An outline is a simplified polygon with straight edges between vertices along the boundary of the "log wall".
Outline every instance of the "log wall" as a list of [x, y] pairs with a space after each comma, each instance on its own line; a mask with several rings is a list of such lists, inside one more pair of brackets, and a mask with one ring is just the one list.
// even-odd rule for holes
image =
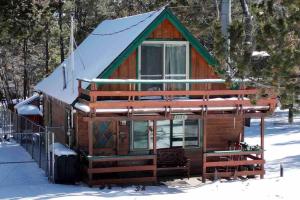
[[[67, 138], [65, 126], [66, 117], [65, 114], [66, 109], [69, 109], [69, 105], [66, 104], [48, 96], [44, 93], [44, 102], [43, 100], [44, 107], [43, 105], [44, 111], [43, 109], [44, 115], [44, 125], [50, 127], [50, 131], [54, 132], [55, 134], [55, 141], [64, 144], [66, 143], [68, 138]], [[51, 128], [51, 127], [55, 127], [56, 128]], [[51, 108], [51, 109], [48, 108], [52, 107]], [[48, 118], [50, 117], [51, 119]]]

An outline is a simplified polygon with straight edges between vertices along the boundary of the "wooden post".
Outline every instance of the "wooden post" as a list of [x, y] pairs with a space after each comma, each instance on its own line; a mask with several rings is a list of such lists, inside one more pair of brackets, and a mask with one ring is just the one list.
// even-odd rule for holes
[[239, 142], [244, 142], [245, 134], [245, 117], [242, 117], [242, 121], [243, 125], [242, 128], [242, 132], [241, 135], [242, 133], [241, 137], [241, 141]]
[[119, 128], [120, 124], [120, 121], [116, 121], [116, 155], [120, 154], [119, 153], [119, 138], [120, 126]]
[[202, 154], [203, 158], [202, 169], [202, 182], [205, 183], [206, 181], [206, 176], [205, 178], [206, 170], [206, 154], [205, 156], [206, 150], [206, 139], [207, 141], [206, 137], [207, 133], [206, 126], [207, 120], [205, 116], [203, 119], [203, 150]]
[[93, 154], [93, 120], [91, 117], [88, 123], [88, 142], [89, 140], [88, 147], [89, 155], [92, 156]]
[[153, 165], [156, 165], [156, 167], [154, 171], [153, 170], [153, 175], [156, 180], [157, 180], [157, 155], [156, 157], [157, 151], [157, 143], [156, 145], [157, 140], [156, 135], [157, 137], [157, 124], [155, 120], [153, 122], [153, 153], [155, 156]]
[[157, 125], [156, 121], [153, 121], [153, 154], [155, 154], [156, 156], [157, 150], [157, 143], [156, 145], [157, 140], [156, 135], [157, 137]]
[[[261, 159], [264, 160], [264, 128], [265, 124], [264, 121], [264, 117], [261, 118], [260, 130], [261, 144], [260, 144], [262, 151], [261, 155]], [[261, 165], [261, 169], [264, 173], [264, 164]], [[262, 179], [264, 178], [264, 174], [261, 174], [260, 177]]]
[[[88, 123], [88, 148], [89, 154], [87, 155], [92, 156], [93, 156], [93, 118], [90, 118], [89, 122]], [[93, 167], [93, 165], [92, 160], [89, 160], [89, 167], [87, 168], [92, 169]], [[91, 173], [88, 174], [89, 178], [88, 176], [89, 179], [89, 182], [92, 181], [93, 177]]]

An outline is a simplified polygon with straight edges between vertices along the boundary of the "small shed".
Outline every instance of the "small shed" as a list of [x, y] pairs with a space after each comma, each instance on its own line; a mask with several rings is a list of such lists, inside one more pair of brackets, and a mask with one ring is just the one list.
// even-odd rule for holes
[[15, 112], [20, 115], [38, 124], [42, 124], [43, 122], [43, 115], [40, 104], [40, 96], [38, 93], [34, 93], [32, 96], [22, 101], [14, 106]]

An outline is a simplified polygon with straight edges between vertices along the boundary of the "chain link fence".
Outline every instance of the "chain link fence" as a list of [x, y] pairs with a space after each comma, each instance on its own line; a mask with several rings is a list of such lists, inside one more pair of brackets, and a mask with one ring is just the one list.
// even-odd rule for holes
[[19, 115], [15, 113], [10, 110], [6, 109], [0, 107], [0, 142], [13, 140], [20, 144], [31, 156], [33, 160], [37, 162], [40, 168], [44, 170], [48, 178], [53, 181], [54, 177], [54, 166], [54, 155], [50, 152], [54, 152], [52, 151], [54, 140], [54, 133], [48, 130], [47, 127], [44, 127], [34, 122], [23, 116]]

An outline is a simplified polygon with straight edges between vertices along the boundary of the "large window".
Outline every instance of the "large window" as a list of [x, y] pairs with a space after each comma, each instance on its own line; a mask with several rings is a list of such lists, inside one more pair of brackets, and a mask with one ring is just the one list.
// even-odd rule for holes
[[[156, 122], [157, 129], [156, 136], [156, 144], [157, 148], [169, 148], [176, 147], [193, 148], [200, 147], [200, 144], [202, 132], [202, 120], [192, 120], [186, 119], [188, 120], [162, 120]], [[133, 150], [144, 149], [153, 149], [153, 121], [132, 121], [132, 129], [131, 139], [132, 143], [131, 147]]]
[[151, 134], [150, 134], [152, 129], [151, 126], [151, 122], [149, 121], [133, 121], [131, 129], [132, 129], [131, 140], [131, 145], [132, 149], [150, 149], [150, 147], [152, 143], [149, 138]]
[[[189, 53], [189, 43], [184, 41], [145, 41], [139, 48], [139, 78], [142, 79], [188, 79]], [[187, 88], [187, 84], [169, 84], [165, 85], [161, 84], [149, 84], [145, 85], [141, 85], [140, 88], [142, 90], [184, 90]]]

